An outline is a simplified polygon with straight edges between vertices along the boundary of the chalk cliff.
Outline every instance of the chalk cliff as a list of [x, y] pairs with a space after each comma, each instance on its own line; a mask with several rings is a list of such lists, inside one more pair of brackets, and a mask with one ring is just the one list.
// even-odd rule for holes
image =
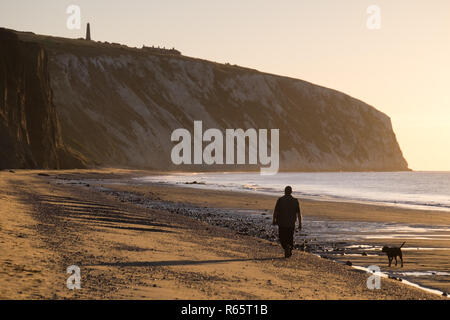
[[[172, 164], [170, 154], [174, 144], [170, 140], [171, 132], [179, 127], [193, 131], [193, 120], [202, 120], [204, 128], [280, 129], [280, 170], [329, 171], [333, 170], [358, 171], [372, 170], [376, 171], [407, 170], [407, 165], [396, 139], [389, 117], [365, 103], [340, 92], [295, 79], [263, 73], [255, 70], [197, 59], [175, 54], [126, 47], [114, 44], [41, 36], [4, 30], [2, 34], [0, 50], [0, 131], [9, 133], [0, 142], [1, 152], [13, 156], [10, 160], [0, 163], [4, 167], [10, 167], [10, 163], [33, 167], [105, 166], [167, 170], [236, 170], [235, 166], [214, 167], [200, 166], [179, 167]], [[13, 41], [4, 39], [13, 36], [19, 38]], [[257, 169], [249, 166], [238, 169]], [[32, 83], [31, 90], [27, 83]]]
[[84, 167], [83, 163], [68, 151], [62, 143], [58, 119], [52, 100], [52, 92], [50, 84], [48, 69], [48, 56], [44, 48], [37, 43], [20, 41], [17, 35], [4, 29], [0, 29], [0, 164], [0, 168], [63, 168]]

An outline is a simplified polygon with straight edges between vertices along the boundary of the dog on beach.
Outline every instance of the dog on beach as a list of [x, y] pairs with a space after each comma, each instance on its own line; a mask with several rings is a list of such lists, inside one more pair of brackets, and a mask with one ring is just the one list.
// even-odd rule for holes
[[399, 247], [392, 247], [385, 246], [382, 248], [382, 252], [387, 254], [389, 262], [389, 267], [391, 267], [392, 260], [395, 258], [395, 266], [397, 266], [397, 256], [400, 258], [401, 262], [401, 267], [403, 267], [403, 262], [402, 253], [401, 249], [406, 242], [405, 242]]

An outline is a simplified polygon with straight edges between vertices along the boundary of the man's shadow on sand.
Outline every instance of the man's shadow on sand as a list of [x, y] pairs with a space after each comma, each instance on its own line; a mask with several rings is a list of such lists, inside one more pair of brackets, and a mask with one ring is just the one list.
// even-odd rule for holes
[[270, 257], [266, 258], [258, 258], [236, 259], [212, 260], [185, 260], [163, 261], [157, 261], [129, 262], [101, 263], [88, 266], [91, 267], [102, 266], [121, 267], [150, 267], [173, 266], [200, 265], [205, 264], [213, 264], [235, 262], [258, 261], [280, 260], [284, 260], [286, 258], [278, 257]]

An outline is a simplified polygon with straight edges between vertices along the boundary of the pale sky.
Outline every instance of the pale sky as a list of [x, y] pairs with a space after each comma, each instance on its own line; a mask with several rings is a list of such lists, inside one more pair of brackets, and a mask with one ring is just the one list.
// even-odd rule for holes
[[[0, 26], [18, 30], [74, 38], [85, 36], [85, 23], [91, 22], [91, 33], [94, 40], [117, 42], [132, 46], [157, 45], [176, 48], [186, 55], [224, 63], [236, 64], [271, 73], [293, 77], [341, 91], [370, 104], [391, 117], [398, 140], [410, 167], [415, 170], [450, 170], [450, 0], [338, 0], [293, 0], [289, 1], [257, 0], [163, 0], [159, 1], [145, 0], [110, 1], [102, 0], [67, 1], [63, 0], [1, 0], [0, 5]], [[66, 26], [68, 15], [65, 10], [71, 3], [81, 8], [82, 29], [70, 31]], [[367, 7], [377, 5], [381, 10], [381, 29], [373, 30], [367, 29]]]

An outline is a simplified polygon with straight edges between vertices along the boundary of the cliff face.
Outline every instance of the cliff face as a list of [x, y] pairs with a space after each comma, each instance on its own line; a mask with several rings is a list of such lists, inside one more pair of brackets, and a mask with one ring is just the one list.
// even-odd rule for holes
[[59, 132], [58, 118], [53, 104], [48, 69], [48, 58], [44, 49], [38, 43], [28, 43], [19, 41], [17, 35], [4, 29], [0, 29], [0, 147], [1, 153], [0, 168], [57, 168], [82, 166], [63, 146]]
[[[403, 157], [388, 117], [367, 104], [339, 92], [294, 79], [261, 73], [254, 70], [231, 66], [175, 55], [151, 53], [147, 51], [78, 40], [72, 40], [20, 34], [23, 46], [36, 47], [33, 56], [30, 51], [18, 59], [20, 64], [48, 54], [48, 69], [50, 76], [37, 76], [33, 81], [42, 84], [8, 104], [23, 110], [22, 100], [28, 101], [29, 95], [39, 96], [42, 107], [25, 110], [17, 119], [10, 116], [7, 121], [22, 129], [22, 117], [32, 121], [49, 123], [36, 139], [42, 144], [42, 137], [56, 136], [54, 144], [49, 144], [50, 152], [62, 144], [90, 165], [161, 169], [222, 170], [234, 170], [234, 166], [213, 167], [203, 166], [181, 167], [173, 165], [170, 158], [171, 150], [174, 145], [170, 139], [172, 131], [180, 127], [193, 131], [193, 120], [203, 120], [203, 128], [233, 129], [237, 128], [280, 129], [280, 170], [407, 170], [407, 163]], [[11, 141], [27, 141], [24, 137], [14, 134]], [[17, 83], [9, 84], [7, 88], [18, 88], [22, 82], [19, 77]], [[61, 124], [61, 139], [57, 134], [57, 119]], [[46, 63], [41, 62], [36, 64], [36, 72]], [[58, 119], [49, 118], [48, 113], [54, 115], [55, 110]], [[3, 68], [13, 68], [11, 64], [3, 63]], [[242, 167], [238, 169], [257, 169], [254, 167]], [[34, 153], [30, 139], [30, 150]]]

